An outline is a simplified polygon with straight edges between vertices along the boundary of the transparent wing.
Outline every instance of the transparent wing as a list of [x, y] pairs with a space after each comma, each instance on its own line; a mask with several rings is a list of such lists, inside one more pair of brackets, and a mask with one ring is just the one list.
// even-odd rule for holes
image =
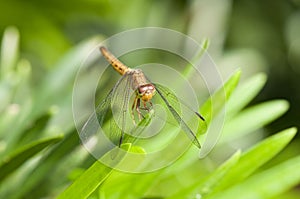
[[[95, 111], [96, 112], [93, 112], [84, 125], [80, 133], [81, 140], [84, 142], [88, 142], [90, 139], [91, 138], [95, 136], [99, 130], [99, 127], [102, 127], [105, 117], [110, 114], [108, 114], [110, 107], [111, 100], [113, 92], [113, 88], [109, 93], [105, 98], [105, 99], [101, 101], [101, 102], [97, 107]], [[100, 136], [99, 140], [103, 138], [103, 141], [105, 137], [100, 137], [103, 135], [100, 135], [96, 137], [98, 137]], [[110, 145], [107, 143], [103, 145]]]
[[132, 81], [132, 77], [131, 74], [125, 74], [116, 85], [114, 88], [112, 95], [111, 102], [111, 109], [113, 117], [110, 121], [110, 139], [116, 144], [120, 146], [122, 143], [124, 138], [125, 132], [128, 132], [131, 127], [132, 127], [133, 123], [128, 112], [128, 107], [130, 99], [130, 97], [133, 93], [133, 90], [131, 88]]
[[129, 134], [126, 134], [126, 135], [123, 140], [124, 140], [125, 143], [132, 143], [132, 144], [136, 143], [140, 135], [144, 133], [145, 130], [151, 122], [154, 116], [154, 110], [152, 109], [144, 115], [142, 119], [132, 128]]
[[175, 96], [171, 90], [159, 84], [154, 84], [157, 92], [166, 105], [176, 121], [180, 125], [182, 129], [193, 143], [195, 145], [199, 148], [201, 148], [201, 146], [197, 138], [196, 134], [195, 134], [184, 120], [181, 115], [181, 111], [180, 110], [184, 109], [185, 112], [188, 112], [188, 114], [196, 116], [199, 119], [204, 122], [204, 119], [198, 112], [194, 111], [189, 107], [182, 102], [181, 102], [179, 98]]
[[97, 107], [94, 113], [90, 117], [83, 127], [80, 136], [85, 138], [85, 140], [92, 135], [96, 133], [99, 127], [103, 128], [105, 121], [108, 120], [110, 121], [109, 129], [108, 131], [104, 131], [106, 135], [110, 140], [112, 142], [116, 145], [121, 145], [124, 135], [126, 124], [126, 115], [128, 112], [128, 105], [130, 96], [131, 84], [131, 80], [130, 75], [126, 74], [118, 81], [114, 87], [105, 98]]

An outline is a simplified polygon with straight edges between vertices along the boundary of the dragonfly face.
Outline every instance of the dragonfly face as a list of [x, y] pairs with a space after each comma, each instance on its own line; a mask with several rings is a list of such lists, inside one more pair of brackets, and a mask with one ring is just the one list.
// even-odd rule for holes
[[150, 84], [143, 85], [138, 87], [137, 91], [137, 95], [142, 99], [142, 101], [146, 102], [150, 101], [155, 94], [156, 90], [154, 85], [149, 83]]
[[[140, 110], [141, 109], [149, 111], [151, 107], [152, 109], [152, 105], [151, 101], [150, 101], [155, 94], [156, 90], [154, 85], [148, 81], [141, 69], [134, 69], [128, 68], [126, 73], [123, 75], [128, 76], [128, 79], [130, 79], [131, 85], [131, 89], [135, 91], [136, 96], [132, 105], [132, 113], [133, 121], [135, 124], [134, 115], [134, 108], [137, 112], [139, 120], [141, 120], [142, 116], [143, 116]], [[143, 107], [140, 107], [141, 102], [142, 100], [143, 106]], [[147, 101], [150, 105], [150, 107], [147, 106]], [[126, 88], [129, 89], [130, 89], [130, 88]]]

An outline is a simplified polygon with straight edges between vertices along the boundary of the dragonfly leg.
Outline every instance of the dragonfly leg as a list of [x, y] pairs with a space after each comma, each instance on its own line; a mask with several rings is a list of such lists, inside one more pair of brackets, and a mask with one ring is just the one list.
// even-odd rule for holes
[[140, 98], [137, 98], [136, 109], [136, 110], [138, 114], [139, 122], [141, 120], [141, 116], [142, 116], [140, 109]]
[[[151, 110], [153, 108], [153, 104], [150, 100], [149, 103], [151, 107]], [[148, 107], [148, 109], [149, 109], [149, 108]]]
[[149, 106], [148, 108], [146, 103], [147, 102], [143, 101], [143, 107], [139, 107], [143, 110], [145, 110], [149, 112], [150, 110], [151, 109], [152, 109], [153, 105], [151, 101], [149, 101], [150, 107], [149, 109]]
[[136, 125], [135, 117], [134, 112], [134, 108], [137, 112], [139, 121], [141, 121], [141, 119], [145, 117], [143, 115], [140, 110], [141, 109], [145, 109], [141, 107], [140, 104], [140, 98], [137, 96], [136, 96], [132, 105], [132, 110], [131, 110], [132, 112], [131, 113], [134, 125]]
[[132, 118], [134, 125], [136, 125], [134, 113], [134, 109], [137, 107], [137, 103], [138, 97], [136, 96], [132, 105], [131, 113], [132, 117]]
[[143, 101], [144, 108], [143, 109], [149, 112], [150, 110], [147, 106], [145, 101]]

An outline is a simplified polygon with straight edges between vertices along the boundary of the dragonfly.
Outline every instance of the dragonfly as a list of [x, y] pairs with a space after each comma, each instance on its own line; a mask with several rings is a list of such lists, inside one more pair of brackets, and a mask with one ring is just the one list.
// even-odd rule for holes
[[[145, 118], [142, 111], [150, 112], [153, 108], [152, 98], [156, 95], [158, 95], [164, 103], [171, 114], [178, 124], [195, 146], [201, 148], [200, 142], [199, 142], [195, 133], [191, 129], [181, 116], [179, 111], [175, 108], [180, 102], [175, 94], [174, 94], [166, 87], [152, 82], [147, 78], [141, 69], [130, 68], [124, 64], [117, 58], [105, 47], [101, 46], [99, 49], [101, 53], [115, 70], [122, 76], [110, 91], [108, 94], [96, 108], [96, 114], [99, 124], [102, 125], [110, 109], [112, 114], [117, 113], [116, 122], [111, 124], [110, 136], [118, 139], [117, 143], [119, 148], [124, 141], [125, 132], [127, 120], [126, 119], [126, 114], [128, 114], [130, 97], [133, 91], [134, 98], [131, 107], [131, 114], [134, 125], [136, 125], [135, 118], [135, 112], [139, 122]], [[201, 114], [185, 105], [188, 111], [202, 121], [206, 121]], [[112, 110], [116, 104], [115, 112]], [[84, 127], [89, 123], [89, 120]]]

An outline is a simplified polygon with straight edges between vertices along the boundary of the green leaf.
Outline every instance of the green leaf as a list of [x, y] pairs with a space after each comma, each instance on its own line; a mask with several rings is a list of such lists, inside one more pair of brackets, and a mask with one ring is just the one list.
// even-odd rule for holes
[[10, 174], [30, 158], [37, 154], [39, 152], [47, 147], [60, 141], [63, 137], [64, 136], [61, 135], [57, 136], [41, 140], [33, 142], [15, 151], [9, 156], [5, 158], [4, 159], [1, 163], [0, 168], [0, 181], [1, 181]]
[[232, 94], [226, 105], [226, 117], [230, 117], [235, 114], [237, 113], [249, 103], [259, 92], [262, 89], [266, 82], [267, 78], [265, 74], [261, 73], [260, 73], [250, 78], [239, 86], [236, 89]]
[[18, 57], [19, 52], [19, 34], [18, 30], [14, 27], [8, 27], [7, 29], [6, 27], [4, 34], [1, 47], [1, 53], [0, 72], [1, 78], [6, 77], [11, 74], [13, 70], [16, 65]]
[[38, 136], [40, 132], [43, 132], [46, 128], [46, 126], [49, 121], [53, 115], [49, 110], [48, 112], [47, 112], [39, 117], [28, 127], [24, 130], [24, 133], [22, 133], [22, 138], [21, 136], [19, 141], [18, 139], [18, 145], [23, 145], [21, 144], [26, 143], [32, 140]]
[[[131, 173], [116, 171], [113, 172], [102, 187], [100, 188], [105, 194], [107, 198], [142, 198], [152, 185], [157, 181], [161, 179], [159, 174], [162, 174], [162, 170], [158, 171], [156, 171], [148, 173], [138, 174], [140, 175], [134, 175]], [[138, 182], [133, 187], [132, 184], [133, 182]], [[117, 192], [116, 187], [119, 187]]]
[[142, 147], [138, 146], [133, 146], [130, 148], [130, 152], [134, 153], [145, 154], [146, 154], [146, 152]]
[[198, 194], [203, 196], [205, 194], [210, 192], [212, 188], [218, 184], [219, 180], [221, 180], [224, 176], [238, 161], [240, 157], [241, 153], [240, 151], [237, 151], [234, 155], [217, 169], [211, 174], [206, 178], [204, 180], [200, 178], [201, 179], [197, 181], [192, 185], [188, 187], [181, 190], [175, 194], [167, 198], [192, 198], [192, 196], [196, 196]]
[[[225, 121], [225, 112], [226, 108], [225, 105], [231, 95], [235, 89], [239, 81], [241, 72], [237, 70], [230, 78], [223, 87], [218, 90], [207, 100], [201, 108], [200, 112], [206, 120], [206, 125], [209, 126], [208, 130], [206, 133], [205, 141], [202, 145], [202, 148], [200, 153], [200, 157], [204, 157], [208, 152], [212, 150], [221, 134], [222, 128]], [[200, 129], [200, 133], [202, 134], [207, 130], [204, 128]]]
[[[82, 198], [86, 198], [94, 192], [105, 180], [108, 176], [112, 173], [113, 169], [105, 165], [100, 162], [102, 160], [98, 160], [100, 161], [97, 161], [90, 167], [71, 185], [62, 193], [57, 197], [60, 199], [67, 199], [71, 198], [74, 199], [78, 198], [80, 199]], [[126, 143], [121, 146], [124, 150], [129, 151], [131, 147], [131, 144]], [[124, 157], [113, 157], [118, 161], [116, 164], [120, 163]], [[115, 153], [113, 153], [114, 148], [113, 150], [103, 156], [107, 156], [111, 157], [111, 155]], [[123, 156], [123, 154], [115, 154], [118, 156]], [[108, 158], [106, 157], [101, 157], [104, 158]]]
[[[241, 72], [239, 71], [238, 71], [230, 77], [227, 81], [223, 87], [216, 91], [204, 104], [201, 108], [200, 112], [205, 118], [207, 125], [209, 124], [209, 119], [208, 115], [211, 115], [212, 109], [212, 105], [213, 105], [214, 115], [218, 115], [217, 114], [224, 106], [226, 102], [226, 98], [227, 100], [238, 84]], [[181, 170], [198, 160], [199, 156], [197, 155], [198, 151], [197, 151], [192, 147], [189, 151], [182, 156], [176, 163], [177, 167], [170, 167], [169, 170], [172, 174], [176, 173], [176, 172]], [[204, 133], [206, 129], [205, 128], [201, 129], [200, 128], [201, 133]], [[211, 138], [215, 140], [217, 139], [213, 138]]]
[[63, 199], [64, 198], [75, 198], [73, 199], [80, 198], [86, 198], [95, 191], [98, 186], [103, 183], [105, 179], [109, 176], [112, 171], [112, 169], [102, 164], [98, 161], [97, 161], [87, 170], [70, 186], [57, 198]]
[[212, 199], [230, 199], [234, 198], [251, 199], [263, 199], [272, 198], [277, 195], [283, 193], [288, 190], [297, 185], [300, 181], [300, 155], [294, 158], [284, 162], [265, 171], [255, 175], [248, 180], [233, 187], [227, 190], [221, 192], [209, 198]]
[[63, 100], [63, 99], [56, 97], [60, 95], [66, 96], [66, 93], [70, 93], [73, 89], [70, 89], [73, 85], [76, 73], [82, 62], [90, 51], [93, 48], [100, 42], [104, 39], [96, 37], [84, 42], [72, 49], [65, 55], [63, 57], [56, 65], [54, 70], [45, 77], [44, 80], [36, 90], [39, 91], [35, 95], [36, 104], [35, 105], [35, 111], [37, 114], [47, 108], [51, 105], [58, 100]]
[[193, 63], [197, 63], [195, 62], [198, 61], [207, 50], [209, 46], [209, 40], [206, 38], [205, 38], [202, 43], [201, 47], [191, 61], [192, 63], [187, 65], [185, 68], [185, 70], [183, 72], [183, 76], [187, 78], [188, 79], [193, 73], [195, 69], [194, 68]]
[[200, 112], [203, 116], [205, 119], [207, 124], [209, 124], [212, 119], [213, 118], [220, 112], [229, 98], [236, 87], [239, 81], [241, 73], [242, 72], [238, 71], [233, 74], [225, 84], [224, 87], [221, 88], [210, 97], [203, 105], [200, 110]]
[[[23, 185], [21, 189], [17, 192], [16, 193], [14, 198], [26, 198], [31, 197], [33, 193], [41, 191], [41, 190], [35, 188], [40, 185], [45, 178], [48, 180], [47, 176], [58, 166], [55, 165], [61, 165], [69, 155], [78, 145], [79, 141], [80, 141], [78, 136], [77, 131], [73, 131], [69, 133], [68, 133], [62, 141], [55, 146], [47, 156], [45, 156], [33, 170], [29, 175], [30, 177], [27, 178], [23, 180]], [[56, 184], [59, 180], [61, 179], [56, 179]]]
[[249, 176], [261, 166], [271, 159], [283, 149], [290, 142], [297, 132], [297, 128], [289, 128], [274, 135], [264, 140], [244, 154], [242, 156], [238, 164], [234, 166], [230, 172], [220, 181], [217, 187], [214, 192], [222, 191], [228, 187], [240, 182]]
[[236, 139], [234, 138], [240, 137], [248, 133], [258, 129], [271, 122], [278, 118], [288, 110], [289, 106], [288, 102], [284, 100], [273, 100], [256, 105], [246, 109], [241, 112], [231, 120], [225, 124], [223, 131], [222, 137], [222, 141], [226, 141]]
[[82, 43], [71, 50], [59, 61], [54, 70], [43, 78], [43, 82], [39, 83], [37, 87], [33, 90], [34, 92], [33, 100], [34, 108], [26, 112], [12, 130], [13, 136], [8, 141], [6, 151], [9, 152], [13, 150], [21, 136], [24, 129], [21, 129], [30, 121], [34, 121], [41, 115], [51, 106], [54, 104], [58, 104], [66, 100], [69, 100], [69, 104], [71, 103], [71, 99], [72, 89], [76, 73], [82, 61], [91, 49], [97, 45], [102, 39], [97, 37], [96, 37]]

